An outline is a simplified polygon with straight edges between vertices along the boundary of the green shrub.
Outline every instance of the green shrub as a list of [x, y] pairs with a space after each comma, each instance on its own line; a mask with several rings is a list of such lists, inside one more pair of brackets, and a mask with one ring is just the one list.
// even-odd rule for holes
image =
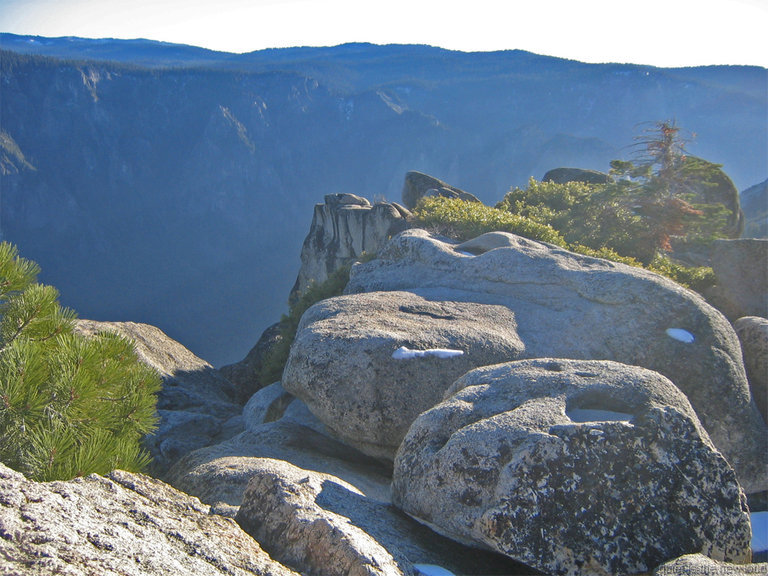
[[646, 232], [642, 220], [629, 208], [624, 200], [625, 186], [622, 182], [604, 184], [541, 182], [531, 178], [526, 189], [512, 188], [498, 204], [497, 208], [550, 225], [561, 234], [570, 245], [576, 244], [599, 251], [607, 248], [617, 255], [630, 257], [640, 261], [652, 259], [653, 252], [645, 245]]
[[[629, 208], [627, 182], [619, 181], [602, 184], [539, 182], [531, 178], [526, 189], [512, 188], [498, 204], [496, 208], [550, 225], [565, 238], [569, 250], [586, 255], [645, 268], [669, 278], [684, 286], [700, 292], [714, 285], [715, 279], [713, 269], [705, 267], [688, 267], [674, 262], [659, 251], [659, 239], [654, 236], [646, 223]], [[698, 245], [704, 243], [699, 236], [688, 241], [688, 245]], [[721, 209], [711, 218], [719, 223], [722, 219]]]
[[427, 197], [420, 200], [413, 212], [415, 224], [432, 232], [450, 237], [462, 241], [476, 237], [486, 232], [499, 231], [513, 233], [530, 239], [542, 241], [561, 246], [567, 245], [562, 236], [548, 224], [542, 224], [524, 216], [514, 214], [476, 202], [469, 202], [457, 199], [438, 197]]
[[688, 267], [674, 262], [665, 256], [657, 255], [651, 263], [646, 268], [661, 275], [665, 276], [684, 286], [696, 291], [701, 292], [715, 285], [716, 279], [714, 271], [711, 267]]
[[[414, 211], [414, 224], [460, 241], [468, 240], [489, 231], [503, 231], [557, 245], [580, 254], [644, 268], [665, 276], [693, 290], [701, 291], [714, 284], [714, 274], [711, 268], [699, 267], [688, 267], [675, 263], [666, 257], [658, 255], [646, 264], [632, 256], [621, 253], [611, 245], [601, 242], [612, 242], [626, 248], [634, 245], [633, 233], [638, 233], [633, 217], [611, 207], [609, 199], [612, 192], [607, 186], [578, 183], [559, 184], [550, 182], [543, 183], [530, 179], [528, 190], [512, 189], [494, 209], [480, 203], [437, 197], [423, 198]], [[550, 222], [567, 228], [552, 228]], [[514, 214], [507, 209], [516, 210]]]
[[0, 461], [36, 480], [67, 479], [92, 473], [104, 474], [116, 468], [138, 471], [148, 464], [149, 456], [141, 447], [141, 438], [156, 427], [156, 394], [162, 382], [156, 372], [138, 361], [132, 342], [109, 332], [87, 338], [73, 332], [75, 313], [60, 306], [57, 292], [53, 287], [40, 285], [35, 281], [39, 269], [35, 263], [19, 257], [17, 249], [9, 243], [0, 243]]
[[645, 265], [631, 257], [622, 256], [609, 248], [594, 249], [580, 245], [576, 244], [569, 246], [569, 250], [584, 255], [621, 263], [632, 266], [644, 268], [673, 280], [683, 286], [699, 292], [711, 287], [715, 284], [715, 275], [712, 267], [690, 267], [679, 264], [664, 256], [657, 255], [649, 264]]
[[266, 354], [258, 374], [258, 380], [263, 386], [280, 380], [302, 316], [312, 305], [322, 300], [336, 296], [341, 295], [349, 280], [351, 264], [339, 268], [331, 274], [327, 280], [321, 283], [313, 283], [307, 289], [290, 308], [289, 312], [281, 317], [280, 324], [280, 337]]

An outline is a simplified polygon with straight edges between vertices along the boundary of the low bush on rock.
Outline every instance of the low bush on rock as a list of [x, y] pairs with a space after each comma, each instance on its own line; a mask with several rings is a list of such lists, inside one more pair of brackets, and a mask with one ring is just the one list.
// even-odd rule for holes
[[67, 479], [92, 473], [104, 474], [117, 468], [136, 472], [149, 463], [149, 456], [141, 447], [140, 440], [156, 426], [156, 393], [162, 382], [156, 372], [138, 360], [131, 341], [111, 333], [101, 333], [90, 339], [72, 332], [76, 313], [59, 305], [57, 289], [36, 283], [39, 267], [33, 262], [20, 257], [16, 248], [8, 243], [0, 243], [0, 461], [36, 480]]
[[711, 267], [696, 266], [690, 267], [675, 262], [671, 259], [661, 255], [657, 255], [646, 268], [652, 271], [667, 277], [683, 285], [699, 292], [711, 287], [715, 284], [716, 279], [714, 271]]
[[[701, 291], [713, 285], [715, 280], [714, 271], [709, 267], [690, 267], [677, 263], [664, 254], [657, 254], [646, 265], [633, 256], [621, 253], [611, 245], [585, 244], [590, 239], [579, 235], [561, 235], [561, 231], [547, 223], [539, 222], [528, 216], [510, 213], [499, 207], [493, 208], [477, 202], [469, 202], [458, 199], [437, 197], [426, 197], [419, 203], [414, 211], [414, 224], [430, 231], [460, 241], [464, 241], [492, 231], [500, 231], [512, 233], [531, 239], [547, 242], [581, 254], [644, 268], [667, 277], [688, 288]], [[561, 188], [565, 198], [581, 197], [570, 193], [569, 189], [581, 190], [592, 185], [571, 182], [564, 184], [532, 182], [531, 187], [551, 189]], [[497, 206], [505, 207], [510, 195]]]
[[258, 379], [264, 386], [280, 380], [301, 318], [306, 310], [314, 304], [322, 300], [336, 296], [341, 295], [349, 280], [351, 265], [341, 267], [332, 273], [327, 280], [321, 283], [312, 283], [290, 308], [288, 314], [282, 315], [279, 325], [280, 337], [266, 355], [260, 370]]
[[498, 231], [512, 233], [529, 238], [565, 247], [566, 243], [562, 236], [551, 226], [537, 222], [529, 218], [511, 213], [507, 211], [487, 206], [478, 202], [470, 202], [456, 198], [426, 197], [419, 201], [414, 211], [415, 224], [430, 231], [463, 241], [471, 239], [487, 232]]
[[531, 177], [526, 188], [513, 187], [496, 206], [498, 210], [550, 227], [562, 236], [569, 250], [644, 267], [698, 291], [711, 287], [716, 279], [711, 268], [682, 265], [668, 257], [670, 253], [690, 253], [688, 258], [693, 264], [699, 260], [695, 255], [705, 254], [716, 238], [737, 238], [744, 227], [737, 190], [720, 165], [692, 156], [686, 150], [687, 141], [674, 121], [652, 123], [636, 140], [635, 161], [613, 160], [609, 174], [604, 174], [604, 181], [537, 181]]

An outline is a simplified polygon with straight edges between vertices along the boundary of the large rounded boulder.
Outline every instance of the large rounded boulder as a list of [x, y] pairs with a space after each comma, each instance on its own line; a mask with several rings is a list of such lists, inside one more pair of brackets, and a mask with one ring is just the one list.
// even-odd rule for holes
[[515, 316], [507, 307], [465, 302], [431, 302], [408, 292], [383, 292], [330, 298], [315, 305], [303, 315], [283, 374], [282, 385], [289, 392], [302, 400], [335, 436], [371, 456], [391, 459], [413, 420], [422, 412], [440, 401], [445, 391], [458, 377], [475, 367], [518, 359], [524, 350], [515, 329]]
[[519, 361], [476, 369], [457, 381], [443, 402], [421, 415], [413, 424], [395, 458], [392, 499], [398, 507], [447, 536], [495, 550], [544, 572], [559, 575], [642, 573], [681, 554], [701, 552], [715, 559], [741, 563], [750, 561], [750, 518], [744, 494], [730, 465], [712, 444], [684, 395], [667, 379], [657, 373], [612, 362], [540, 359]]
[[768, 489], [768, 430], [751, 398], [738, 337], [727, 319], [695, 293], [661, 276], [642, 269], [577, 254], [546, 244], [498, 232], [461, 246], [429, 235], [424, 230], [408, 230], [393, 238], [376, 260], [353, 267], [347, 294], [390, 290], [409, 291], [432, 301], [448, 300], [502, 305], [513, 311], [525, 358], [560, 358], [610, 360], [653, 370], [666, 376], [685, 393], [714, 443], [734, 467], [748, 494]]

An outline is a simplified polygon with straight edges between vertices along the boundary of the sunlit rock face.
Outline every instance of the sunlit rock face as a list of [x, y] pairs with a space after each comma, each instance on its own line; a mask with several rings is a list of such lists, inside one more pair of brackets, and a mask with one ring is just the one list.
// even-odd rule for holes
[[689, 576], [693, 574], [711, 574], [721, 576], [762, 576], [768, 573], [768, 563], [763, 562], [743, 565], [737, 565], [712, 559], [702, 553], [685, 555], [665, 563], [653, 571], [653, 576]]
[[295, 466], [286, 462], [264, 458], [254, 460], [249, 483], [236, 518], [239, 524], [268, 550], [276, 560], [295, 567], [303, 574], [325, 576], [416, 576], [416, 563], [440, 564], [459, 574], [509, 575], [520, 574], [530, 575], [530, 571], [510, 560], [486, 551], [469, 548], [434, 533], [386, 503], [369, 497], [340, 477]]
[[160, 481], [141, 474], [115, 471], [105, 477], [94, 475], [69, 481], [32, 482], [0, 463], [0, 523], [3, 527], [0, 568], [3, 573], [21, 576], [38, 576], [44, 574], [70, 574], [76, 576], [90, 576], [96, 574], [116, 574], [150, 576], [198, 576], [202, 574], [297, 576], [296, 572], [276, 562], [247, 534], [231, 520], [211, 513], [208, 506]]
[[336, 270], [366, 255], [374, 255], [381, 250], [389, 239], [406, 228], [406, 219], [409, 213], [405, 208], [394, 203], [380, 202], [373, 205], [366, 199], [353, 194], [334, 194], [325, 196], [325, 203], [315, 205], [310, 231], [305, 239], [301, 253], [301, 267], [292, 292], [292, 299], [298, 296], [314, 283], [322, 283]]
[[768, 319], [754, 316], [741, 317], [733, 323], [742, 346], [744, 361], [752, 395], [766, 423], [768, 423]]
[[328, 299], [313, 306], [303, 316], [283, 374], [282, 383], [284, 388], [304, 401], [312, 412], [340, 439], [370, 455], [391, 460], [412, 421], [422, 412], [441, 400], [446, 389], [459, 377], [473, 368], [518, 358], [524, 350], [516, 331], [514, 314], [505, 307], [468, 302], [430, 301], [411, 293], [394, 291], [349, 295]]
[[513, 311], [518, 335], [524, 347], [524, 358], [606, 359], [651, 369], [664, 375], [685, 393], [715, 445], [734, 466], [747, 493], [768, 489], [768, 437], [765, 424], [750, 396], [738, 338], [728, 320], [696, 294], [663, 277], [638, 268], [571, 253], [563, 249], [510, 234], [494, 233], [487, 243], [481, 238], [463, 247], [431, 236], [423, 230], [407, 230], [394, 238], [376, 260], [353, 267], [347, 294], [390, 290], [409, 291], [431, 301], [472, 302], [501, 305]]
[[457, 381], [442, 402], [416, 419], [396, 455], [392, 501], [408, 513], [453, 538], [486, 546], [550, 574], [564, 575], [640, 573], [689, 551], [700, 551], [714, 558], [742, 564], [750, 559], [750, 520], [745, 496], [730, 465], [714, 447], [684, 395], [667, 378], [647, 370], [611, 362], [543, 359], [521, 361], [476, 369]]

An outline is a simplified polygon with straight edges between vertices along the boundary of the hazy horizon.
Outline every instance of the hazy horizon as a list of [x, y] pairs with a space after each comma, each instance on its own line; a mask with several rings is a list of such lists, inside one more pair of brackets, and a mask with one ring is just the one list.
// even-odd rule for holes
[[222, 0], [216, 3], [203, 0], [100, 0], [0, 0], [0, 32], [48, 37], [143, 39], [201, 47], [224, 52], [245, 53], [267, 48], [332, 46], [353, 42], [380, 44], [420, 44], [467, 52], [480, 52], [517, 49], [586, 62], [617, 62], [669, 67], [724, 64], [768, 66], [768, 53], [763, 46], [763, 31], [768, 19], [768, 2], [757, 0], [651, 0], [615, 3], [609, 0], [510, 2], [477, 0], [469, 6], [457, 3], [396, 0], [362, 3], [351, 0]]

